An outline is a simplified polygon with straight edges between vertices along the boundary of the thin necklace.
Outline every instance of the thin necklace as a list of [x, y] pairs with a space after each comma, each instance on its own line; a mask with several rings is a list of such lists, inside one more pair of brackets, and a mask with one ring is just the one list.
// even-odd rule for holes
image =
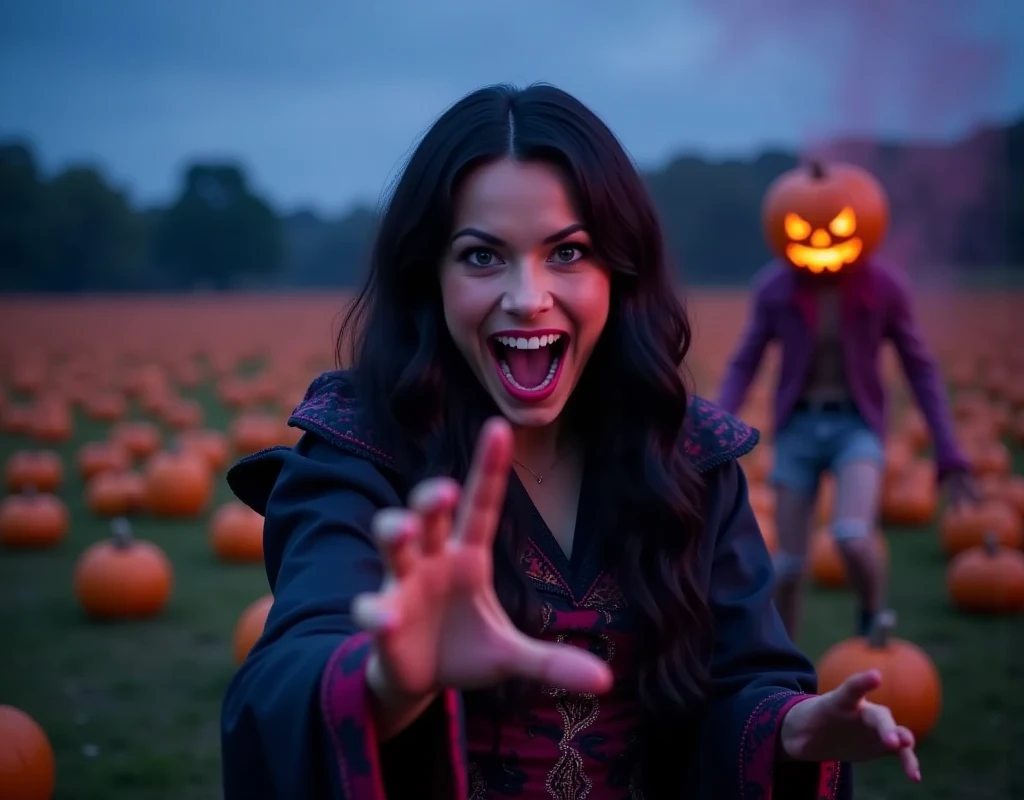
[[[543, 483], [543, 476], [537, 473], [517, 459], [513, 458], [513, 462], [525, 470], [535, 478], [537, 484], [539, 485]], [[548, 470], [549, 473], [558, 464], [561, 459], [560, 455], [551, 465]]]

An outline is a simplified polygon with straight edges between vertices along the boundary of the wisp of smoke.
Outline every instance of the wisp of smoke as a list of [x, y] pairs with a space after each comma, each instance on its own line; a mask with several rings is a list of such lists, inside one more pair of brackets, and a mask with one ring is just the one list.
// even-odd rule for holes
[[979, 134], [955, 149], [937, 142], [897, 151], [880, 143], [880, 132], [898, 123], [936, 140], [967, 134], [956, 127], [963, 119], [983, 120], [988, 102], [1006, 75], [1006, 47], [973, 31], [969, 13], [983, 3], [974, 0], [693, 0], [692, 4], [717, 23], [721, 36], [713, 50], [716, 69], [743, 68], [737, 53], [752, 52], [764, 47], [784, 47], [792, 53], [805, 53], [830, 79], [835, 99], [827, 114], [829, 131], [804, 131], [801, 155], [853, 161], [875, 172], [888, 188], [893, 208], [893, 225], [885, 253], [921, 275], [932, 286], [946, 283], [957, 242], [980, 202], [1000, 185], [998, 171], [1004, 157], [1004, 141], [991, 131]]

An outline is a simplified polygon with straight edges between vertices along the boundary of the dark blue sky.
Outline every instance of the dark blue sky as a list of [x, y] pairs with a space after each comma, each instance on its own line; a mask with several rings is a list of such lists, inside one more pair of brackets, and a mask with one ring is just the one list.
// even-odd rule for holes
[[308, 204], [333, 213], [360, 199], [374, 202], [417, 138], [439, 112], [465, 92], [486, 83], [547, 80], [577, 94], [606, 119], [641, 165], [655, 165], [683, 149], [713, 155], [745, 155], [769, 143], [797, 147], [812, 137], [848, 132], [944, 137], [959, 135], [981, 122], [1024, 115], [1024, 7], [1021, 0], [640, 0], [514, 0], [175, 0], [0, 0], [0, 137], [28, 136], [48, 170], [75, 160], [96, 160], [137, 199], [161, 201], [176, 189], [181, 164], [195, 156], [236, 156], [247, 166], [255, 183], [283, 207]]

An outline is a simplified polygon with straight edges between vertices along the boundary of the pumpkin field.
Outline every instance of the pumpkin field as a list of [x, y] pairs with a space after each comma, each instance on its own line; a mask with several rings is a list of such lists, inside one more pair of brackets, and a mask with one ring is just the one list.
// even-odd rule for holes
[[[262, 564], [261, 517], [232, 501], [223, 472], [238, 456], [299, 437], [284, 422], [314, 376], [333, 367], [333, 339], [346, 297], [310, 294], [0, 300], [0, 457], [5, 483], [0, 508], [0, 800], [41, 800], [51, 796], [63, 800], [213, 800], [220, 798], [219, 715], [224, 688], [262, 627], [270, 596]], [[923, 785], [907, 782], [895, 760], [856, 767], [859, 800], [1007, 800], [1024, 797], [1024, 775], [1018, 766], [1024, 735], [1024, 353], [1014, 332], [1024, 310], [1024, 296], [994, 291], [969, 294], [922, 294], [918, 314], [947, 380], [960, 438], [979, 479], [985, 501], [961, 515], [947, 512], [934, 484], [927, 429], [914, 407], [896, 358], [888, 352], [883, 366], [892, 392], [881, 538], [890, 561], [892, 622], [886, 642], [852, 642], [855, 606], [829, 537], [815, 538], [801, 645], [823, 668], [822, 683], [862, 664], [883, 669], [882, 701], [919, 734]], [[690, 367], [699, 392], [712, 398], [747, 311], [746, 293], [704, 291], [686, 298], [696, 332]], [[763, 444], [744, 460], [766, 543], [773, 545], [768, 412], [775, 360], [771, 357], [741, 415], [764, 432]], [[822, 496], [820, 522], [828, 519], [828, 487]]]

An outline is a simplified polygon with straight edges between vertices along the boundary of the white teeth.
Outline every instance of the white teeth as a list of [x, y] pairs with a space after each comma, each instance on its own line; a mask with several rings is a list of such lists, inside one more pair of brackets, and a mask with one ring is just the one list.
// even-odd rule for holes
[[497, 341], [507, 347], [515, 349], [538, 349], [553, 344], [561, 338], [561, 334], [546, 334], [539, 337], [515, 337], [500, 335], [496, 337]]

